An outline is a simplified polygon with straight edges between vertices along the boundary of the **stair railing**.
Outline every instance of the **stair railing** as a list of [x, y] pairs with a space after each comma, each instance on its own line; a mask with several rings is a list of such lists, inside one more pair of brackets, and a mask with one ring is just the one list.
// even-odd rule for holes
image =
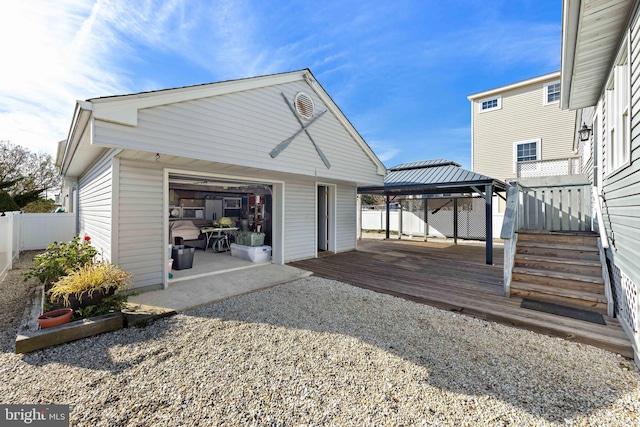
[[509, 296], [516, 250], [517, 240], [517, 232], [519, 229], [519, 207], [521, 203], [520, 196], [520, 187], [517, 182], [513, 182], [508, 185], [506, 208], [500, 237], [504, 240], [504, 264], [503, 283], [505, 296]]
[[609, 248], [609, 240], [607, 235], [602, 212], [602, 205], [603, 197], [599, 192], [597, 186], [592, 186], [592, 192], [596, 213], [599, 236], [598, 241], [599, 257], [602, 268], [602, 276], [605, 285], [604, 289], [607, 300], [607, 314], [610, 318], [614, 316], [614, 301], [612, 288], [605, 251], [605, 249]]

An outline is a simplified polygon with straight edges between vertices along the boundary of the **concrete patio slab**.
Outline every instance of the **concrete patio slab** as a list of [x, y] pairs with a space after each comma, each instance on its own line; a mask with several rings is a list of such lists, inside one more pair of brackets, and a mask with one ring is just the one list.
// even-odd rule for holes
[[191, 279], [186, 279], [169, 285], [169, 289], [145, 292], [139, 295], [129, 297], [128, 301], [134, 310], [136, 306], [145, 306], [145, 311], [155, 311], [159, 313], [170, 312], [182, 312], [231, 297], [260, 290], [306, 277], [314, 274], [308, 271], [285, 265], [269, 264], [253, 264], [244, 268], [204, 276], [200, 275]]

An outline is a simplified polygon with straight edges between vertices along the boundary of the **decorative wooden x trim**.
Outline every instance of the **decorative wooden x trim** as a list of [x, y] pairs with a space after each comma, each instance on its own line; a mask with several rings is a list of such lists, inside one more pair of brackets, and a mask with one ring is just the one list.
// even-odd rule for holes
[[325, 110], [320, 113], [305, 125], [304, 124], [296, 112], [294, 106], [289, 102], [284, 93], [281, 94], [285, 102], [297, 120], [301, 127], [301, 128], [290, 137], [280, 143], [270, 152], [270, 156], [274, 158], [278, 156], [298, 135], [304, 131], [312, 143], [320, 158], [328, 169], [332, 166], [319, 147], [313, 139], [307, 129], [327, 111]]

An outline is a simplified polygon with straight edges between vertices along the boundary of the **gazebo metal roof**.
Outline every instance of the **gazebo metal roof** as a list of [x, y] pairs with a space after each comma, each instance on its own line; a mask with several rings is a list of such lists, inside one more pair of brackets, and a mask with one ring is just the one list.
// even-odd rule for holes
[[358, 194], [406, 195], [419, 194], [450, 194], [481, 193], [478, 189], [487, 185], [492, 185], [495, 191], [506, 191], [506, 186], [504, 182], [462, 168], [458, 163], [443, 159], [434, 159], [430, 160], [404, 163], [390, 168], [385, 177], [383, 186], [368, 186], [358, 187]]
[[492, 195], [497, 192], [506, 190], [506, 184], [502, 181], [464, 169], [458, 163], [443, 159], [428, 160], [404, 163], [388, 169], [382, 186], [368, 186], [358, 187], [358, 194], [376, 194], [386, 196], [387, 206], [387, 238], [389, 238], [389, 202], [391, 196], [411, 195], [462, 194], [477, 193], [485, 199], [486, 264], [492, 264]]

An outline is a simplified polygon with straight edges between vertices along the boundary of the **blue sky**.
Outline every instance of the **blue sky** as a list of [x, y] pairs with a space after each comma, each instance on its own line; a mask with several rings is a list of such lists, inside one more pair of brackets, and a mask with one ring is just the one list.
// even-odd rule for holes
[[435, 158], [451, 159], [470, 169], [470, 107], [467, 95], [555, 71], [560, 68], [561, 0], [472, 0], [320, 1], [98, 0], [17, 0], [0, 4], [0, 49], [3, 61], [0, 74], [0, 139], [55, 155], [56, 142], [67, 137], [76, 100], [204, 83], [310, 68], [314, 75], [387, 167], [405, 162]]

